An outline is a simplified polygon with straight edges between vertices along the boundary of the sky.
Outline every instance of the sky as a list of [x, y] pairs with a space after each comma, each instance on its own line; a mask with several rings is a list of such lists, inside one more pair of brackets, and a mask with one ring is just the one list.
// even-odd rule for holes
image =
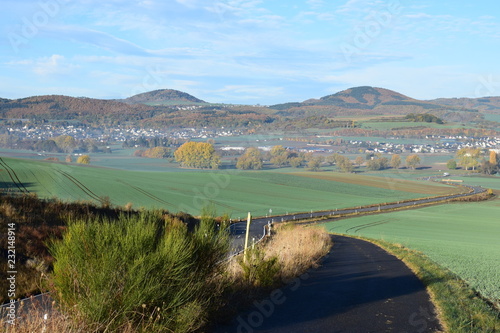
[[418, 1], [404, 0], [164, 0], [2, 0], [0, 20], [0, 97], [9, 99], [51, 94], [108, 99], [125, 98], [135, 94], [158, 89], [177, 89], [212, 103], [256, 104], [267, 105], [317, 98], [357, 86], [372, 86], [391, 89], [417, 99], [432, 99], [442, 97], [469, 97], [500, 96], [500, 5], [499, 1], [427, 0]]

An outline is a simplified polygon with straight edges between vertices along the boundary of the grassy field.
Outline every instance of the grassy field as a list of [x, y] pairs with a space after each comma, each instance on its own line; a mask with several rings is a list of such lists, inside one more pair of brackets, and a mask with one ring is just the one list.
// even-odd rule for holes
[[445, 125], [434, 123], [410, 122], [388, 122], [390, 121], [382, 122], [371, 122], [367, 121], [362, 123], [361, 128], [372, 129], [387, 130], [399, 128], [405, 128], [420, 127], [424, 126], [427, 128], [458, 128], [463, 126], [453, 125]]
[[494, 190], [500, 190], [500, 176], [498, 175], [494, 175], [492, 176], [479, 176], [457, 177], [453, 177], [454, 179], [463, 180], [465, 184], [482, 186], [482, 187], [486, 188], [490, 188]]
[[[331, 232], [362, 236], [401, 244], [409, 248], [421, 251], [431, 259], [455, 273], [490, 300], [500, 306], [500, 290], [497, 285], [500, 278], [500, 266], [497, 261], [500, 256], [500, 243], [497, 238], [500, 233], [500, 222], [498, 213], [500, 209], [500, 199], [485, 202], [465, 204], [461, 203], [442, 205], [413, 210], [346, 219], [324, 224], [325, 228]], [[500, 179], [497, 184], [500, 188]]]
[[255, 172], [241, 172], [237, 171], [223, 172], [194, 171], [176, 172], [141, 172], [40, 161], [3, 158], [4, 165], [0, 165], [0, 184], [5, 188], [18, 189], [12, 182], [8, 171], [22, 183], [21, 189], [36, 193], [43, 198], [57, 197], [67, 201], [86, 200], [98, 202], [104, 197], [109, 197], [112, 204], [121, 206], [131, 202], [133, 207], [162, 208], [175, 212], [182, 210], [192, 214], [199, 214], [201, 207], [208, 202], [213, 202], [219, 214], [227, 212], [234, 218], [246, 216], [246, 212], [250, 211], [256, 216], [264, 216], [271, 208], [273, 215], [312, 210], [323, 210], [394, 201], [427, 196], [431, 193], [442, 194], [448, 191], [453, 192], [455, 188], [425, 183], [394, 181], [388, 178], [365, 177], [361, 175], [344, 175], [324, 172], [321, 177], [316, 178], [313, 173], [302, 173], [298, 175], [263, 171]]

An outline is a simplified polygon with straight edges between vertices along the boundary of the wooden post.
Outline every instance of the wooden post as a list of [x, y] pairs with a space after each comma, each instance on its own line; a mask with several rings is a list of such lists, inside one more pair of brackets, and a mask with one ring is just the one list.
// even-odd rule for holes
[[251, 221], [251, 214], [252, 213], [248, 212], [247, 221], [246, 232], [244, 248], [244, 262], [246, 262], [246, 256], [248, 244], [249, 238], [249, 233]]

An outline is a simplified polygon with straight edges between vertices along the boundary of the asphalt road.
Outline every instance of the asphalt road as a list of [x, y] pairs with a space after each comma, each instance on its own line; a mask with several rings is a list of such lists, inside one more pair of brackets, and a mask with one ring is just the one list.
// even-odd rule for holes
[[[284, 215], [253, 219], [250, 226], [249, 239], [249, 245], [253, 241], [258, 242], [265, 234], [265, 227], [270, 223], [290, 221], [313, 218], [332, 217], [339, 215], [358, 213], [365, 213], [374, 212], [406, 207], [409, 208], [418, 204], [429, 203], [477, 194], [485, 191], [483, 187], [462, 185], [471, 189], [471, 193], [465, 193], [439, 197], [424, 199], [417, 199], [410, 201], [397, 203], [383, 204], [371, 207], [364, 207], [348, 209], [333, 209], [329, 211], [325, 211], [305, 213], [301, 213]], [[244, 243], [246, 228], [246, 222], [239, 222], [231, 225], [230, 231], [232, 238], [232, 248], [231, 253], [234, 254], [241, 252], [244, 247]]]
[[421, 333], [439, 331], [441, 327], [435, 315], [435, 309], [421, 281], [398, 259], [371, 243], [357, 239], [333, 235], [334, 246], [319, 268], [311, 270], [285, 287], [273, 291], [267, 299], [254, 303], [253, 307], [236, 318], [229, 325], [216, 327], [213, 333], [252, 333], [263, 332], [283, 333], [330, 332], [334, 333], [379, 332], [417, 332]]

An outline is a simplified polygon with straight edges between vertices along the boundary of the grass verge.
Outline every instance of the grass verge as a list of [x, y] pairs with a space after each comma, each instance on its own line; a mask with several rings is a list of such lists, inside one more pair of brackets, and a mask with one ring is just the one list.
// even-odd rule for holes
[[[446, 332], [461, 333], [479, 332], [483, 333], [488, 332], [496, 332], [500, 331], [500, 312], [492, 305], [482, 298], [462, 280], [450, 271], [437, 264], [422, 253], [418, 251], [407, 248], [399, 244], [395, 244], [380, 240], [376, 240], [363, 237], [356, 237], [373, 243], [381, 247], [401, 260], [411, 269], [424, 284], [427, 288], [432, 300], [438, 309], [440, 320]], [[352, 237], [350, 234], [345, 236]]]

